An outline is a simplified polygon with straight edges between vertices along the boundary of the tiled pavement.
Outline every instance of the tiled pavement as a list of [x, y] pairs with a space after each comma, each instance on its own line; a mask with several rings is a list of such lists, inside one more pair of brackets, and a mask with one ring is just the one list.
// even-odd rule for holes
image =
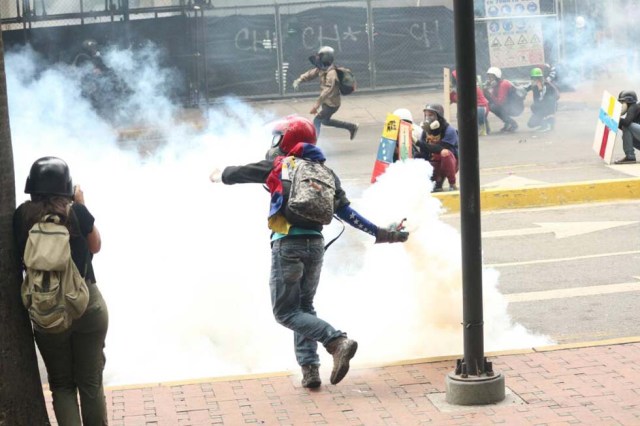
[[[324, 383], [318, 391], [310, 391], [301, 387], [298, 373], [198, 380], [187, 382], [107, 388], [107, 401], [111, 426], [264, 425], [431, 425], [565, 425], [580, 424], [603, 425], [640, 425], [640, 339], [628, 339], [577, 346], [551, 347], [490, 356], [495, 371], [505, 375], [507, 398], [499, 404], [467, 407], [454, 406], [444, 403], [445, 378], [454, 368], [455, 360], [424, 360], [374, 368], [352, 369], [344, 380], [336, 386], [328, 384], [329, 365], [321, 371]], [[46, 395], [48, 406], [51, 411], [50, 395]]]

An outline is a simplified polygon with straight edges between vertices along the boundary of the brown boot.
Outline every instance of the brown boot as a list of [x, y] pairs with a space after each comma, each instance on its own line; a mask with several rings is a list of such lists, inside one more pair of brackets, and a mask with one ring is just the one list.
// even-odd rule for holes
[[307, 365], [301, 367], [302, 369], [303, 377], [301, 383], [303, 387], [312, 389], [317, 388], [321, 385], [321, 380], [319, 374], [319, 365]]
[[331, 384], [337, 384], [345, 377], [349, 370], [349, 361], [355, 354], [358, 346], [356, 341], [343, 337], [338, 337], [327, 344], [326, 347], [327, 351], [333, 356], [333, 369], [330, 378]]

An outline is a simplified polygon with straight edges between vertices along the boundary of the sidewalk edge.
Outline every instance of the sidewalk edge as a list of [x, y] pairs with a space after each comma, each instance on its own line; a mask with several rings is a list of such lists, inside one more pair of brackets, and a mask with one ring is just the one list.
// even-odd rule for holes
[[[290, 371], [282, 371], [278, 372], [274, 372], [229, 376], [189, 379], [177, 381], [157, 382], [138, 384], [105, 386], [105, 389], [112, 391], [134, 389], [163, 386], [180, 386], [188, 384], [208, 383], [260, 379], [264, 378], [292, 376], [298, 373]], [[604, 340], [570, 343], [537, 347], [488, 352], [484, 355], [490, 357], [520, 355], [541, 352], [545, 352], [592, 347], [627, 344], [640, 342], [640, 336], [634, 336]], [[463, 357], [461, 355], [447, 355], [403, 360], [387, 363], [371, 365], [360, 365], [352, 369], [378, 368], [440, 362], [445, 361], [454, 361]], [[44, 388], [48, 392], [48, 387], [45, 383]]]
[[[563, 183], [559, 184], [541, 185], [519, 188], [508, 188], [480, 189], [480, 204], [483, 211], [506, 209], [512, 209], [551, 206], [620, 200], [638, 199], [640, 195], [640, 178], [603, 180]], [[432, 194], [441, 201], [443, 206], [447, 213], [460, 213], [460, 191], [453, 192]]]

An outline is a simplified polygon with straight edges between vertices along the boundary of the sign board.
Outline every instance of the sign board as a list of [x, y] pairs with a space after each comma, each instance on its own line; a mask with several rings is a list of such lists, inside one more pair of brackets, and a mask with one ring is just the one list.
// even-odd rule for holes
[[379, 176], [385, 172], [387, 167], [394, 161], [394, 156], [397, 145], [398, 137], [400, 129], [400, 118], [397, 116], [392, 114], [388, 114], [384, 125], [375, 162], [371, 179], [371, 183], [374, 183]]
[[544, 63], [544, 50], [541, 18], [538, 18], [540, 11], [539, 0], [485, 0], [486, 18], [497, 18], [487, 22], [487, 28], [491, 66], [503, 68], [538, 65]]
[[607, 164], [611, 164], [616, 140], [619, 133], [618, 125], [620, 118], [622, 105], [608, 92], [604, 90], [601, 106], [599, 110], [598, 121], [594, 138], [593, 149]]

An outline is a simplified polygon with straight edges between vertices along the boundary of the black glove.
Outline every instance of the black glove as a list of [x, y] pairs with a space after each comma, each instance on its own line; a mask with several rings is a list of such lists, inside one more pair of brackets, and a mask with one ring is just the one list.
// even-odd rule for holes
[[390, 243], [403, 242], [407, 241], [409, 236], [409, 232], [404, 231], [396, 229], [389, 229], [379, 228], [376, 237], [375, 243]]

